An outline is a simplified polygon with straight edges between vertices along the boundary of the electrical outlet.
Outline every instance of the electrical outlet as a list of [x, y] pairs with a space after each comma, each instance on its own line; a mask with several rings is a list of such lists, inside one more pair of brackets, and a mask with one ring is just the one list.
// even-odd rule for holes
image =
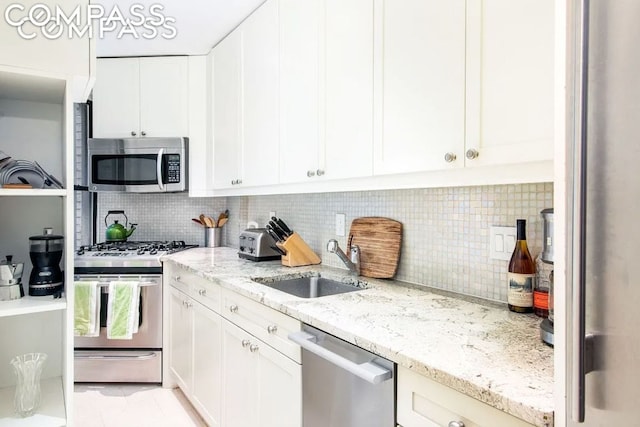
[[508, 226], [510, 227], [498, 226], [490, 226], [490, 258], [494, 259], [510, 261], [515, 245], [517, 232], [516, 227]]
[[341, 213], [337, 213], [336, 215], [335, 228], [335, 234], [338, 236], [345, 236], [346, 232], [346, 214]]
[[269, 212], [269, 216], [268, 220], [272, 219], [271, 218], [276, 216], [276, 212], [275, 211], [271, 211]]

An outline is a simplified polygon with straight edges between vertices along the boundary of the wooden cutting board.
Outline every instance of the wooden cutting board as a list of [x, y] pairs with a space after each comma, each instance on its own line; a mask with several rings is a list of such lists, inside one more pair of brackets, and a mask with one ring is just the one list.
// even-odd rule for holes
[[357, 245], [360, 249], [361, 275], [366, 277], [377, 278], [393, 278], [396, 272], [399, 260], [402, 236], [402, 223], [391, 219], [382, 217], [362, 217], [353, 220], [347, 242], [347, 255], [352, 245]]

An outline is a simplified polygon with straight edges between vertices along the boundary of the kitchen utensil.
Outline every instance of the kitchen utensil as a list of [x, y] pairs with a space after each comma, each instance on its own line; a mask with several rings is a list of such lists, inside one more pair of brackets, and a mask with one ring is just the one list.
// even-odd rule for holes
[[391, 219], [382, 217], [361, 217], [353, 220], [348, 237], [347, 253], [350, 253], [351, 245], [357, 245], [360, 249], [361, 276], [376, 278], [392, 278], [396, 273], [400, 255], [402, 236], [402, 223]]
[[210, 248], [217, 247], [221, 247], [221, 242], [222, 230], [218, 227], [208, 227], [204, 229], [205, 235], [205, 242], [204, 246]]
[[[110, 210], [105, 217], [104, 223], [107, 228], [105, 234], [106, 241], [109, 242], [126, 241], [129, 236], [135, 231], [137, 224], [132, 223], [130, 229], [127, 229], [128, 223], [128, 219], [126, 215], [123, 210]], [[114, 219], [114, 223], [110, 225], [107, 225], [107, 218], [111, 215], [123, 215], [125, 219], [125, 226], [117, 222], [119, 221]]]
[[199, 220], [201, 219], [193, 218], [192, 217], [192, 221], [198, 224], [199, 225], [204, 226], [204, 224]]
[[218, 228], [220, 228], [224, 226], [228, 220], [228, 218], [226, 217], [219, 219], [218, 224], [217, 223]]
[[24, 267], [24, 263], [13, 263], [12, 261], [13, 255], [7, 255], [5, 260], [0, 261], [0, 301], [6, 301], [20, 298], [24, 296], [24, 292], [21, 281]]
[[31, 261], [33, 265], [29, 281], [29, 295], [36, 296], [54, 295], [62, 292], [64, 287], [64, 278], [61, 270], [59, 264], [62, 257], [64, 244], [64, 237], [60, 235], [53, 235], [53, 228], [44, 228], [42, 235], [33, 236], [29, 237], [29, 252]]
[[271, 217], [271, 220], [275, 222], [284, 233], [287, 237], [294, 233], [293, 232], [286, 224], [283, 220], [274, 216], [275, 217]]

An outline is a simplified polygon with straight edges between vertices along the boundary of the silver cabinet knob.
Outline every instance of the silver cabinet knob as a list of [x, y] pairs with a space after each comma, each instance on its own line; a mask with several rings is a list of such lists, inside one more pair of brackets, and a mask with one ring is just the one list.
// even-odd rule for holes
[[138, 134], [134, 131], [131, 131], [131, 136], [135, 136]]
[[241, 179], [237, 179], [236, 182], [238, 184], [242, 184], [242, 180]]
[[238, 306], [234, 304], [229, 307], [229, 311], [232, 313], [237, 313], [238, 309]]
[[464, 422], [460, 421], [451, 421], [450, 423], [449, 421], [448, 427], [465, 427], [465, 426]]
[[141, 134], [141, 136], [146, 136], [147, 135], [145, 131], [142, 131]]
[[198, 292], [199, 295], [202, 296], [206, 296], [206, 289], [199, 289]]
[[180, 277], [181, 276], [177, 275], [175, 277], [174, 275], [174, 280], [176, 281], [180, 281]]
[[312, 170], [308, 170], [307, 173], [307, 177], [311, 177], [315, 176], [316, 172]]
[[466, 158], [471, 160], [476, 158], [479, 156], [479, 152], [477, 150], [473, 149], [468, 149], [465, 154]]
[[258, 351], [259, 350], [259, 346], [254, 344], [251, 344], [249, 348], [252, 353], [254, 353]]
[[450, 163], [456, 160], [457, 157], [455, 153], [449, 152], [445, 154], [444, 159], [447, 163]]
[[249, 340], [244, 339], [241, 343], [243, 348], [249, 347], [248, 346], [252, 343]]
[[325, 171], [321, 169], [317, 169], [316, 174], [318, 176], [323, 176], [325, 173]]
[[267, 328], [267, 330], [269, 334], [273, 334], [277, 332], [277, 326], [275, 325], [269, 325]]
[[232, 186], [233, 185], [236, 185], [237, 183], [237, 179], [236, 181], [235, 179], [231, 181]]
[[183, 300], [182, 304], [184, 304], [182, 305], [188, 308], [192, 307], [193, 304], [189, 301], [187, 300]]
[[183, 300], [182, 303], [182, 305], [186, 307], [187, 305], [187, 300]]
[[187, 308], [191, 308], [193, 305], [193, 303], [189, 301], [187, 301]]

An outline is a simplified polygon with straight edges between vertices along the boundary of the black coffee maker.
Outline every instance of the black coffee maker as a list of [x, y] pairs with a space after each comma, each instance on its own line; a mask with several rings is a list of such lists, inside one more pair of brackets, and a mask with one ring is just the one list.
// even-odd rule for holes
[[29, 284], [29, 295], [34, 296], [42, 296], [53, 295], [60, 296], [64, 288], [64, 277], [59, 265], [62, 258], [64, 243], [64, 237], [59, 235], [53, 235], [53, 228], [44, 228], [43, 235], [33, 236], [29, 237], [30, 252], [29, 253], [33, 268], [30, 275]]

